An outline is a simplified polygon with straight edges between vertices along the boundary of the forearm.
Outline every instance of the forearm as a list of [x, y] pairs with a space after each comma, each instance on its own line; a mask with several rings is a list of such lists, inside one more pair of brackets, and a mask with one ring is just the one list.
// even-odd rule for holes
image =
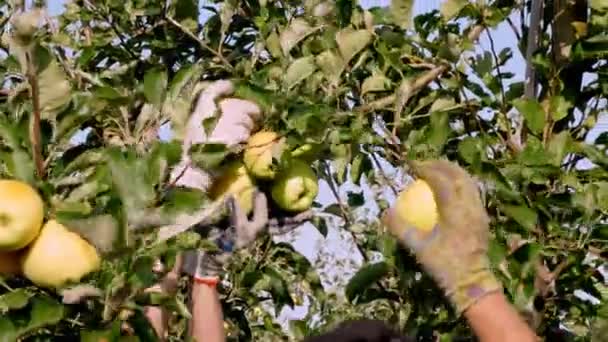
[[225, 337], [222, 307], [218, 293], [215, 287], [203, 284], [193, 283], [191, 297], [191, 309], [193, 318], [190, 325], [190, 335], [196, 342], [225, 342]]
[[463, 313], [475, 333], [481, 342], [531, 342], [538, 341], [538, 338], [514, 308], [507, 300], [502, 293], [492, 293], [482, 298]]

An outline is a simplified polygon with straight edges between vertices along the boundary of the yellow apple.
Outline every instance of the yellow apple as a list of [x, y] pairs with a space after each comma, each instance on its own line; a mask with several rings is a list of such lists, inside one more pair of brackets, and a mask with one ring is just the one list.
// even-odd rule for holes
[[26, 246], [35, 239], [39, 232], [43, 222], [44, 212], [44, 203], [37, 191], [28, 184], [14, 180], [0, 180], [0, 251], [13, 251], [18, 250]]
[[424, 231], [429, 231], [433, 229], [437, 223], [439, 218], [437, 207], [432, 190], [426, 182], [422, 180], [416, 180], [413, 184], [409, 185], [404, 191], [400, 193], [397, 199], [395, 207], [395, 212], [400, 219], [414, 226], [418, 229]]
[[38, 286], [50, 288], [59, 288], [71, 282], [78, 282], [86, 275], [99, 269], [101, 261], [96, 249], [79, 235], [71, 231], [55, 220], [50, 220], [43, 227], [39, 235], [25, 252], [22, 261], [22, 268], [24, 276]]
[[212, 199], [218, 199], [230, 195], [235, 195], [239, 206], [247, 213], [251, 213], [253, 206], [253, 197], [255, 189], [255, 184], [244, 165], [240, 162], [232, 162], [223, 169], [221, 170], [220, 177], [214, 181], [209, 191], [209, 194]]
[[272, 186], [271, 193], [273, 199], [278, 206], [284, 210], [294, 212], [304, 211], [310, 208], [318, 193], [318, 183], [316, 175], [308, 163], [295, 159], [293, 159], [289, 166], [280, 172]]
[[244, 151], [243, 158], [246, 167], [250, 174], [259, 179], [270, 180], [274, 179], [276, 172], [276, 166], [273, 161], [279, 159], [285, 148], [285, 139], [281, 137], [276, 133], [271, 131], [260, 131], [249, 138], [247, 145]]
[[0, 276], [10, 276], [19, 274], [21, 272], [20, 261], [20, 251], [14, 251], [10, 252], [0, 252]]

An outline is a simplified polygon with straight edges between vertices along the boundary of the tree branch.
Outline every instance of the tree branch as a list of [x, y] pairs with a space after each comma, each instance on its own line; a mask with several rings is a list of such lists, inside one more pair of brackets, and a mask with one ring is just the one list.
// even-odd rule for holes
[[44, 178], [44, 161], [41, 150], [41, 135], [40, 131], [41, 117], [40, 99], [39, 92], [38, 79], [36, 73], [36, 68], [34, 64], [33, 57], [29, 51], [25, 55], [27, 62], [27, 70], [26, 75], [30, 88], [30, 93], [32, 100], [32, 104], [33, 110], [30, 125], [30, 141], [32, 148], [32, 158], [35, 164], [37, 174], [40, 178]]
[[[537, 93], [537, 76], [532, 62], [534, 54], [538, 47], [540, 30], [539, 29], [542, 18], [543, 6], [543, 0], [532, 0], [532, 5], [527, 39], [526, 58], [526, 73], [524, 89], [524, 97], [528, 99], [536, 99]], [[520, 115], [516, 124], [516, 129], [510, 144], [516, 147], [520, 151], [523, 149], [523, 134], [525, 121], [521, 115]]]
[[170, 17], [166, 17], [168, 21], [179, 29], [184, 33], [197, 42], [203, 49], [208, 51], [218, 58], [222, 62], [224, 66], [230, 70], [233, 70], [233, 68], [229, 61], [224, 58], [223, 55], [216, 51], [207, 44], [193, 33], [182, 25]]

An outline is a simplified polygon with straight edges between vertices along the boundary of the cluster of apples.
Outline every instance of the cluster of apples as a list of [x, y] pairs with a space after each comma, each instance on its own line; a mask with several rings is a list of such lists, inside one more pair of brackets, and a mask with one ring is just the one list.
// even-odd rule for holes
[[[251, 136], [243, 153], [243, 160], [230, 163], [224, 169], [220, 170], [220, 175], [210, 189], [210, 197], [217, 198], [228, 195], [236, 196], [238, 203], [247, 213], [251, 212], [253, 205], [253, 197], [257, 179], [270, 185], [271, 197], [278, 207], [289, 212], [301, 212], [310, 208], [318, 193], [318, 179], [309, 164], [298, 157], [306, 148], [288, 152], [290, 158], [282, 158], [287, 151], [286, 140], [274, 131], [262, 130]], [[282, 159], [287, 161], [283, 163], [277, 163]]]
[[76, 282], [86, 275], [98, 269], [101, 261], [96, 249], [79, 235], [71, 231], [55, 220], [50, 220], [44, 224], [44, 203], [38, 192], [28, 184], [15, 180], [0, 180], [0, 276], [11, 276], [22, 275], [40, 287], [53, 288], [59, 288], [71, 282]]

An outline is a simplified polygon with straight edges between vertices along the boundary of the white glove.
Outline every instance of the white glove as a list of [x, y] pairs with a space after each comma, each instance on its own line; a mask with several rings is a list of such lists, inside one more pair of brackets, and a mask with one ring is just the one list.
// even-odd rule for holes
[[[231, 95], [234, 91], [234, 87], [231, 81], [225, 80], [219, 80], [207, 87], [200, 95], [194, 111], [188, 121], [182, 149], [182, 160], [173, 170], [171, 178], [177, 186], [196, 188], [203, 191], [207, 191], [212, 181], [210, 170], [202, 170], [192, 166], [189, 154], [190, 147], [195, 144], [204, 143], [223, 143], [229, 148], [247, 141], [251, 134], [256, 128], [257, 124], [262, 117], [262, 112], [258, 105], [250, 101], [234, 98], [226, 98], [219, 101], [219, 112], [215, 102], [218, 97]], [[216, 115], [219, 115], [216, 125], [210, 135], [206, 135], [203, 125], [203, 121]]]

